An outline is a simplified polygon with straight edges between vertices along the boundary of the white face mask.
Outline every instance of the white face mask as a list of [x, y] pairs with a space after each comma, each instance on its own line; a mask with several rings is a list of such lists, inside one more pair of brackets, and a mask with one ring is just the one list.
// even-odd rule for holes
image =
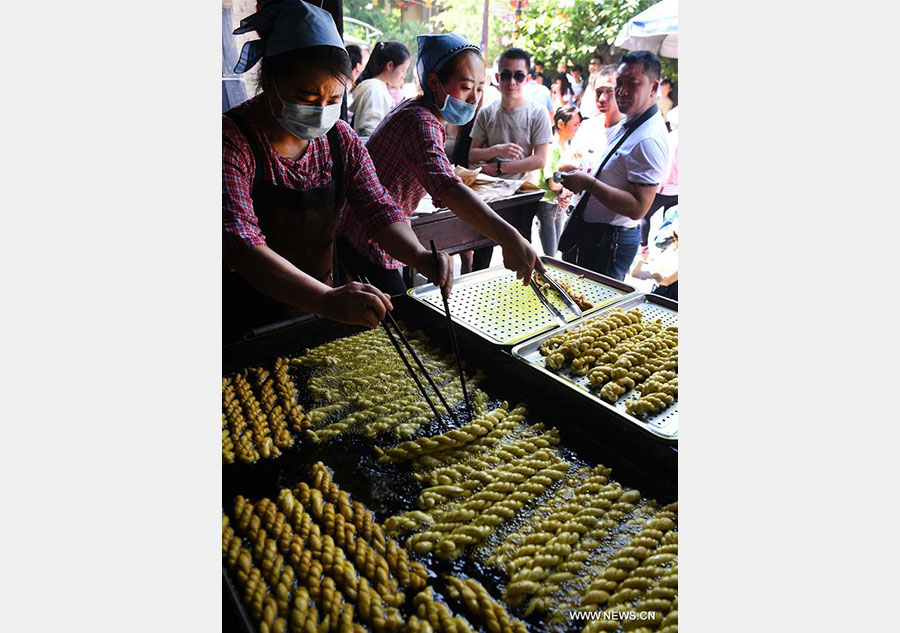
[[272, 111], [278, 123], [294, 136], [304, 140], [311, 140], [327, 133], [334, 125], [340, 116], [341, 108], [341, 103], [324, 106], [313, 106], [288, 103], [283, 100], [273, 82], [275, 93], [282, 105], [282, 116], [278, 116]]

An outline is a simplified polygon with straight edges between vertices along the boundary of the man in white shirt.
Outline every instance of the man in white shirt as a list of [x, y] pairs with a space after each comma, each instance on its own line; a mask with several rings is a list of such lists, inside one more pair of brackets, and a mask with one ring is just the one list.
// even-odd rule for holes
[[552, 128], [554, 111], [553, 110], [550, 90], [537, 80], [530, 72], [526, 78], [526, 83], [524, 88], [525, 94], [527, 99], [536, 103], [542, 106], [547, 110]]
[[623, 56], [617, 72], [615, 96], [618, 108], [626, 117], [618, 133], [609, 142], [614, 147], [626, 133], [627, 138], [609, 159], [599, 177], [579, 171], [568, 171], [563, 174], [562, 183], [566, 189], [589, 196], [584, 207], [584, 225], [578, 234], [574, 253], [569, 252], [567, 259], [581, 266], [620, 280], [624, 279], [639, 249], [641, 220], [650, 208], [658, 186], [666, 174], [669, 152], [666, 126], [656, 104], [660, 73], [660, 60], [648, 51], [632, 51]]
[[572, 141], [571, 152], [561, 160], [559, 171], [565, 171], [578, 168], [593, 174], [599, 166], [610, 140], [618, 133], [625, 116], [618, 108], [615, 98], [615, 91], [617, 67], [613, 65], [606, 65], [598, 71], [595, 81], [595, 106], [599, 115], [584, 121]]

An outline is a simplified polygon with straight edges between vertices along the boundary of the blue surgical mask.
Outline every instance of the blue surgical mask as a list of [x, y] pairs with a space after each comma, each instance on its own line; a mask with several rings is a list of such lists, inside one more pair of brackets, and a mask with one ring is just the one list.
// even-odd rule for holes
[[341, 103], [324, 106], [313, 106], [288, 103], [283, 100], [275, 86], [275, 93], [282, 104], [282, 116], [278, 117], [273, 113], [278, 123], [293, 135], [301, 139], [310, 140], [324, 135], [332, 128], [340, 116], [341, 110]]
[[476, 109], [476, 105], [459, 99], [447, 94], [444, 106], [439, 110], [444, 120], [452, 125], [461, 126], [466, 125], [475, 115]]

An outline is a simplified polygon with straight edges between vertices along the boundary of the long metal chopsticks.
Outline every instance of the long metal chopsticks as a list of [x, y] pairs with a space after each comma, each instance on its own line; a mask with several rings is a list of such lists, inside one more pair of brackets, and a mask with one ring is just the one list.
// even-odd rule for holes
[[[462, 389], [463, 396], [469, 420], [474, 420], [474, 416], [467, 392], [464, 373], [461, 364], [459, 349], [454, 326], [451, 316], [447, 297], [441, 293], [443, 301], [450, 336], [451, 344], [456, 361]], [[439, 262], [434, 240], [429, 240], [436, 272], [439, 270]]]
[[[446, 401], [421, 360], [407, 339], [391, 314], [387, 312], [386, 319], [380, 322], [391, 342], [394, 346], [421, 393], [431, 408], [437, 420], [441, 417], [433, 402], [404, 354], [402, 349], [385, 321], [389, 320], [396, 331], [396, 333], [426, 378], [431, 387], [437, 395], [445, 409], [455, 423], [459, 423], [451, 408]], [[362, 276], [357, 279], [363, 283], [370, 284], [369, 280]]]

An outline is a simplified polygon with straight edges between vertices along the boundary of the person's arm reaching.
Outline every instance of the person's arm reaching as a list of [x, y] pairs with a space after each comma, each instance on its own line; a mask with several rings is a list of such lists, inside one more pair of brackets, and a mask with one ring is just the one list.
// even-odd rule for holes
[[640, 258], [631, 273], [630, 273], [633, 278], [645, 280], [650, 279], [655, 281], [658, 285], [663, 287], [672, 285], [674, 283], [678, 280], [678, 270], [667, 276], [663, 276], [661, 273], [643, 269], [643, 262]]
[[438, 269], [435, 268], [431, 251], [422, 246], [411, 227], [404, 222], [394, 222], [382, 228], [373, 235], [373, 239], [393, 257], [423, 273], [429, 280], [441, 287], [444, 296], [449, 297], [453, 282], [453, 272], [452, 261], [446, 253], [438, 251]]
[[562, 185], [567, 189], [575, 193], [586, 191], [599, 200], [602, 204], [616, 213], [630, 218], [634, 220], [639, 220], [645, 216], [653, 202], [658, 184], [628, 183], [627, 189], [618, 189], [600, 181], [585, 173], [576, 171], [562, 173]]
[[[411, 135], [409, 155], [416, 157], [407, 164], [433, 200], [439, 200], [453, 211], [459, 218], [503, 247], [504, 265], [515, 272], [528, 283], [534, 268], [543, 272], [544, 268], [536, 253], [514, 228], [498, 215], [456, 176], [443, 150], [444, 136], [443, 129], [430, 123], [427, 118], [422, 120], [419, 134]], [[478, 140], [475, 133], [480, 119], [476, 119], [472, 137], [474, 143]]]
[[389, 296], [372, 286], [355, 282], [338, 288], [331, 288], [298, 269], [290, 262], [265, 245], [253, 247], [243, 252], [231, 262], [231, 267], [256, 289], [273, 299], [307, 312], [312, 312], [341, 323], [377, 327], [380, 320], [384, 319], [388, 311], [393, 309]]
[[[448, 255], [439, 252], [439, 268], [435, 270], [431, 252], [420, 244], [408, 222], [390, 195], [378, 179], [374, 165], [368, 152], [358, 139], [348, 134], [346, 141], [348, 147], [346, 176], [347, 198], [349, 204], [342, 210], [341, 223], [362, 227], [367, 238], [377, 243], [394, 258], [422, 272], [427, 278], [441, 287], [443, 292], [448, 296], [452, 285], [452, 268]], [[346, 124], [340, 122], [341, 129]]]
[[678, 281], [678, 271], [676, 271], [669, 276], [665, 277], [658, 273], [654, 273], [654, 278], [660, 286], [665, 287], [670, 286]]
[[587, 191], [608, 208], [617, 213], [633, 220], [640, 220], [646, 215], [656, 194], [656, 190], [665, 173], [668, 157], [668, 147], [664, 142], [648, 138], [642, 140], [626, 153], [624, 159], [628, 177], [628, 183], [626, 189], [618, 189], [594, 178], [590, 175], [578, 172], [567, 172], [563, 177], [563, 186], [574, 192]]
[[461, 182], [446, 186], [440, 193], [441, 201], [456, 214], [459, 218], [499, 244], [503, 250], [504, 267], [517, 272], [517, 277], [528, 283], [534, 270], [545, 272], [545, 267], [530, 244], [524, 240], [515, 228], [498, 215], [468, 187]]

